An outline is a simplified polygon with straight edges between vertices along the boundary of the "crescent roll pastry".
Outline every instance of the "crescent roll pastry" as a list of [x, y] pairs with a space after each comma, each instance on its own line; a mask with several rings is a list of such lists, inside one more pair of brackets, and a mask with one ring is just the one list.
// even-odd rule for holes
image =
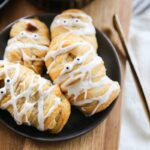
[[49, 76], [50, 76], [55, 83], [60, 85], [61, 89], [66, 95], [70, 101], [72, 105], [77, 106], [85, 115], [90, 116], [107, 108], [115, 99], [118, 96], [120, 89], [118, 82], [112, 81], [106, 74], [106, 70], [102, 58], [95, 53], [94, 48], [91, 44], [82, 38], [75, 34], [70, 34], [66, 35], [62, 34], [62, 35], [56, 37], [52, 40], [50, 45], [49, 50], [45, 58], [45, 60]]
[[95, 34], [96, 34], [95, 28], [92, 22], [92, 18], [82, 11], [77, 9], [70, 9], [63, 12], [59, 15], [57, 15], [52, 23], [51, 27], [51, 31], [52, 39], [57, 36], [63, 33], [66, 34], [68, 34], [73, 33], [78, 35], [84, 39], [85, 40], [89, 42], [94, 46], [95, 50], [97, 49], [97, 42]]
[[50, 43], [49, 35], [49, 31], [47, 27], [44, 23], [37, 19], [33, 18], [34, 19], [21, 19], [12, 26], [10, 33], [10, 38], [8, 41], [7, 48], [6, 46], [5, 52], [4, 59], [11, 62], [18, 63], [22, 64], [40, 74], [43, 72], [44, 64], [43, 59], [47, 53], [48, 47]]
[[7, 110], [14, 118], [17, 123], [17, 124], [21, 125], [22, 124], [31, 125], [42, 131], [48, 130], [52, 133], [56, 133], [60, 132], [66, 123], [69, 117], [70, 113], [70, 105], [66, 98], [63, 96], [58, 86], [56, 85], [51, 85], [51, 83], [47, 80], [36, 74], [31, 70], [19, 64], [20, 63], [14, 64], [4, 61], [0, 61], [0, 108], [3, 109]]

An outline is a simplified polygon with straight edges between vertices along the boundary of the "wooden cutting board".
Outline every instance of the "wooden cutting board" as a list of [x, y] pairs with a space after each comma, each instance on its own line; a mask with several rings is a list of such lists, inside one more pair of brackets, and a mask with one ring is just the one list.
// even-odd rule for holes
[[[62, 142], [52, 143], [40, 142], [28, 139], [18, 135], [0, 123], [0, 150], [118, 150], [119, 137], [121, 109], [122, 97], [122, 93], [112, 111], [107, 118], [92, 131], [78, 138]], [[114, 13], [119, 13], [120, 18], [127, 37], [131, 10], [131, 0], [94, 0], [90, 5], [86, 6], [83, 10], [84, 10], [93, 17], [94, 23], [97, 28], [105, 31], [109, 35], [111, 39], [115, 44], [117, 48], [121, 60], [122, 70], [122, 74], [124, 75], [125, 67], [125, 58], [123, 53], [121, 49], [120, 42], [116, 33], [113, 28], [112, 21], [112, 17]], [[25, 0], [13, 0], [0, 14], [0, 31], [7, 25], [16, 19], [25, 16], [43, 12], [43, 11], [35, 7]]]

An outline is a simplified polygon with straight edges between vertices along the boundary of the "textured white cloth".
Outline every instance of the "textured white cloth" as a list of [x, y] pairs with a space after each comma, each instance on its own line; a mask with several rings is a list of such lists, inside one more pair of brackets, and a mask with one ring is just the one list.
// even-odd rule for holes
[[[120, 137], [119, 150], [150, 150], [150, 125], [148, 121], [147, 117], [144, 111], [144, 108], [141, 101], [138, 91], [134, 82], [134, 79], [131, 73], [131, 71], [129, 66], [127, 63], [127, 66], [125, 84], [124, 88], [125, 92], [124, 96], [125, 96], [122, 108], [123, 108], [122, 113], [121, 128]], [[132, 18], [129, 34], [129, 42], [130, 52], [135, 65], [139, 75], [140, 75], [146, 96], [150, 104], [150, 49], [150, 8], [148, 9], [143, 11], [142, 9], [141, 13], [138, 14], [138, 10]]]

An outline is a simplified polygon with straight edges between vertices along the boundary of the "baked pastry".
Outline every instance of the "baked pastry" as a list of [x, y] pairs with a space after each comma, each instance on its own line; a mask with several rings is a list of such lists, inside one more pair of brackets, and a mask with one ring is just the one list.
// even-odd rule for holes
[[20, 63], [14, 64], [3, 61], [0, 61], [0, 107], [1, 109], [5, 109], [9, 112], [11, 113], [17, 123], [17, 124], [21, 125], [22, 124], [31, 125], [42, 131], [48, 130], [52, 133], [56, 133], [60, 132], [66, 123], [70, 115], [70, 104], [67, 100], [62, 94], [59, 87], [56, 85], [51, 85], [50, 81], [47, 80], [34, 73], [35, 72], [31, 70], [19, 64]]
[[49, 76], [51, 77], [55, 84], [59, 84], [63, 92], [67, 97], [70, 100], [71, 104], [77, 106], [85, 115], [90, 116], [107, 108], [115, 99], [118, 96], [120, 89], [118, 82], [112, 81], [106, 74], [106, 70], [102, 58], [95, 53], [94, 48], [90, 43], [86, 41], [82, 38], [75, 34], [63, 34], [56, 37], [52, 40], [50, 45], [49, 50], [45, 58], [45, 61]]
[[51, 33], [52, 39], [57, 36], [63, 34], [61, 33], [68, 34], [73, 33], [78, 35], [84, 39], [85, 40], [89, 42], [94, 46], [95, 50], [97, 49], [97, 42], [95, 34], [96, 34], [95, 28], [92, 22], [92, 18], [82, 11], [77, 9], [70, 9], [61, 13], [61, 14], [56, 16], [53, 21], [51, 25]]
[[12, 26], [10, 33], [10, 38], [8, 41], [7, 48], [6, 46], [5, 52], [4, 59], [11, 62], [18, 63], [19, 63], [33, 70], [37, 73], [42, 73], [44, 66], [43, 58], [44, 58], [47, 52], [49, 44], [50, 44], [49, 33], [49, 31], [47, 27], [44, 23], [39, 20], [35, 18], [31, 19], [21, 19]]

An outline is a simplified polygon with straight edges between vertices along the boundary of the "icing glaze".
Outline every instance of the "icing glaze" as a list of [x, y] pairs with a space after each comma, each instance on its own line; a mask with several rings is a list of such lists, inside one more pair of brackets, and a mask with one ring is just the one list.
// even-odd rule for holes
[[[44, 53], [48, 51], [48, 46], [42, 45], [43, 44], [38, 44], [38, 41], [41, 40], [46, 39], [46, 37], [42, 36], [41, 36], [37, 33], [29, 32], [22, 30], [24, 31], [22, 31], [12, 38], [8, 40], [8, 44], [5, 50], [4, 59], [9, 61], [7, 57], [7, 54], [11, 51], [18, 50], [18, 48], [22, 56], [22, 59], [25, 61], [43, 61], [44, 59], [44, 57], [40, 58], [37, 57], [32, 55], [31, 56], [27, 55], [28, 54], [24, 51], [27, 51], [24, 49], [35, 49], [39, 52], [44, 52]], [[26, 23], [34, 24], [32, 25], [36, 26], [34, 22], [30, 19], [22, 19], [18, 20]], [[24, 38], [29, 39], [29, 42], [20, 42], [22, 41], [20, 40]], [[33, 67], [34, 69], [34, 66]]]
[[10, 44], [16, 41], [21, 39], [22, 38], [28, 38], [32, 40], [37, 40], [38, 39], [45, 38], [38, 35], [40, 34], [34, 33], [30, 33], [25, 31], [21, 31], [19, 34], [12, 38], [8, 41], [8, 44]]
[[48, 60], [50, 57], [54, 59], [59, 55], [66, 53], [73, 49], [77, 47], [85, 44], [85, 42], [77, 42], [68, 46], [62, 47], [67, 41], [62, 41], [59, 46], [58, 49], [60, 50], [54, 51], [49, 51], [45, 58], [45, 60]]
[[[63, 69], [62, 72], [61, 71], [60, 75], [56, 81], [56, 83], [60, 84], [62, 82], [67, 79], [69, 80], [67, 80], [69, 83], [74, 81], [74, 78], [71, 77], [73, 77], [77, 74], [81, 73], [82, 75], [81, 79], [83, 79], [85, 77], [86, 73], [88, 73], [88, 77], [86, 77], [87, 79], [90, 75], [91, 78], [91, 70], [100, 63], [102, 63], [102, 61], [100, 57], [95, 57], [97, 58], [93, 59], [94, 60], [85, 65], [82, 65], [78, 68], [77, 69], [70, 72], [66, 74], [65, 75], [65, 71]], [[70, 77], [69, 79], [67, 78]], [[73, 63], [72, 65], [74, 65]]]
[[[56, 57], [69, 52], [70, 51], [74, 48], [80, 46], [84, 45], [84, 46], [88, 47], [88, 49], [82, 56], [74, 58], [71, 62], [68, 62], [64, 63], [64, 67], [54, 82], [55, 83], [61, 85], [61, 87], [63, 91], [67, 91], [67, 95], [73, 99], [73, 105], [80, 106], [86, 105], [87, 104], [95, 102], [93, 101], [98, 101], [98, 104], [90, 115], [92, 115], [96, 112], [99, 107], [100, 106], [109, 100], [109, 98], [113, 92], [119, 89], [119, 84], [116, 82], [112, 81], [109, 77], [105, 75], [105, 69], [103, 70], [104, 74], [98, 81], [94, 82], [95, 77], [96, 78], [101, 76], [99, 75], [92, 75], [92, 70], [97, 66], [104, 63], [101, 57], [96, 54], [95, 53], [91, 44], [87, 42], [77, 42], [65, 47], [63, 47], [65, 41], [59, 43], [58, 49], [49, 51], [46, 57], [46, 61], [47, 60], [52, 57], [53, 61], [48, 67], [48, 73], [52, 67], [55, 63]], [[96, 97], [88, 99], [87, 96], [88, 90], [95, 88], [100, 88], [106, 85], [109, 85], [109, 89], [103, 95]], [[84, 99], [79, 102], [75, 100], [83, 93], [84, 95]], [[92, 58], [88, 63], [86, 60], [90, 57], [92, 57]], [[76, 68], [75, 70], [75, 66], [77, 66]]]
[[[53, 21], [51, 29], [52, 31], [54, 27], [63, 26], [65, 26], [70, 32], [80, 35], [91, 34], [95, 34], [95, 29], [93, 25], [85, 22], [82, 22], [79, 18], [77, 22], [76, 19], [67, 19], [59, 18], [61, 19], [54, 20], [54, 23]], [[77, 28], [73, 28], [75, 29], [69, 27], [74, 27], [74, 26], [79, 27], [81, 27], [76, 29]]]
[[13, 43], [7, 46], [5, 50], [6, 51], [4, 55], [4, 59], [7, 60], [7, 53], [9, 53], [9, 51], [13, 51], [19, 49], [22, 55], [22, 59], [25, 61], [30, 61], [28, 60], [33, 61], [40, 61], [44, 60], [44, 57], [38, 58], [37, 58], [34, 56], [30, 56], [25, 53], [24, 49], [30, 48], [31, 49], [36, 49], [40, 51], [47, 51], [48, 49], [48, 47], [36, 44], [28, 43], [16, 42], [14, 43]]
[[[49, 93], [52, 93], [54, 89], [56, 86], [54, 85], [50, 87], [46, 90], [43, 90], [43, 87], [45, 83], [51, 83], [47, 80], [42, 78], [38, 75], [37, 74], [33, 74], [33, 76], [26, 76], [24, 80], [20, 83], [20, 86], [24, 84], [28, 81], [30, 80], [30, 86], [29, 84], [25, 90], [24, 88], [24, 91], [17, 93], [15, 86], [16, 82], [18, 83], [20, 79], [19, 78], [21, 70], [21, 68], [20, 64], [18, 64], [8, 65], [6, 61], [4, 64], [4, 68], [0, 71], [0, 75], [4, 74], [5, 76], [5, 82], [4, 87], [0, 88], [0, 101], [2, 101], [4, 96], [9, 93], [10, 94], [10, 98], [6, 103], [2, 104], [1, 103], [1, 108], [5, 110], [8, 106], [12, 106], [13, 108], [12, 114], [17, 123], [18, 124], [22, 124], [22, 122], [24, 115], [26, 119], [25, 122], [26, 124], [30, 125], [30, 121], [28, 120], [28, 116], [26, 116], [28, 111], [32, 111], [32, 110], [36, 103], [37, 104], [38, 114], [37, 113], [38, 125], [38, 129], [43, 131], [44, 129], [44, 122], [46, 118], [50, 116], [61, 102], [61, 101], [60, 97], [55, 97], [53, 106], [51, 106], [46, 114], [44, 114], [44, 102]], [[38, 87], [37, 91], [34, 93], [39, 92], [39, 96], [36, 102], [31, 102], [30, 99], [31, 96], [34, 96], [33, 88]], [[25, 101], [20, 111], [18, 110], [17, 106], [17, 102], [18, 102], [22, 99], [20, 98], [25, 98]], [[10, 71], [13, 70], [14, 72], [13, 76], [11, 78], [9, 75], [9, 71]], [[35, 79], [36, 77], [36, 81], [35, 83]], [[38, 76], [38, 80], [37, 78]]]
[[45, 51], [49, 50], [48, 49], [48, 47], [46, 46], [36, 44], [30, 43], [23, 43], [18, 41], [18, 42], [13, 43], [9, 45], [6, 47], [6, 51], [17, 49], [22, 49], [29, 48], [33, 49], [31, 48]]
[[[100, 89], [103, 85], [110, 84], [113, 82], [106, 76], [104, 76], [97, 82], [92, 82], [92, 80], [85, 80], [78, 82], [77, 83], [75, 86], [69, 86], [67, 87], [68, 95], [72, 95], [76, 96], [73, 98], [75, 99], [82, 93], [80, 92], [85, 92], [83, 93], [87, 94], [87, 90], [94, 88], [95, 88], [99, 87]], [[85, 100], [87, 97], [87, 95], [85, 95], [84, 98]]]
[[112, 82], [110, 87], [109, 88], [103, 95], [96, 97], [88, 99], [81, 100], [80, 102], [74, 102], [74, 105], [78, 106], [82, 106], [83, 105], [92, 103], [94, 101], [98, 101], [99, 102], [95, 109], [93, 111], [90, 115], [92, 115], [96, 112], [100, 105], [101, 105], [108, 101], [108, 100], [112, 93], [113, 92], [119, 89], [119, 84], [116, 82]]
[[[96, 32], [94, 26], [93, 26], [91, 17], [83, 13], [63, 13], [63, 14], [56, 16], [54, 20], [51, 25], [51, 31], [56, 27], [61, 26], [65, 27], [68, 31], [69, 32], [76, 33], [74, 34], [82, 35], [95, 34]], [[84, 17], [88, 18], [88, 22], [82, 21], [82, 20], [78, 18], [80, 17]], [[70, 15], [74, 17], [76, 18], [65, 18], [66, 15]]]

